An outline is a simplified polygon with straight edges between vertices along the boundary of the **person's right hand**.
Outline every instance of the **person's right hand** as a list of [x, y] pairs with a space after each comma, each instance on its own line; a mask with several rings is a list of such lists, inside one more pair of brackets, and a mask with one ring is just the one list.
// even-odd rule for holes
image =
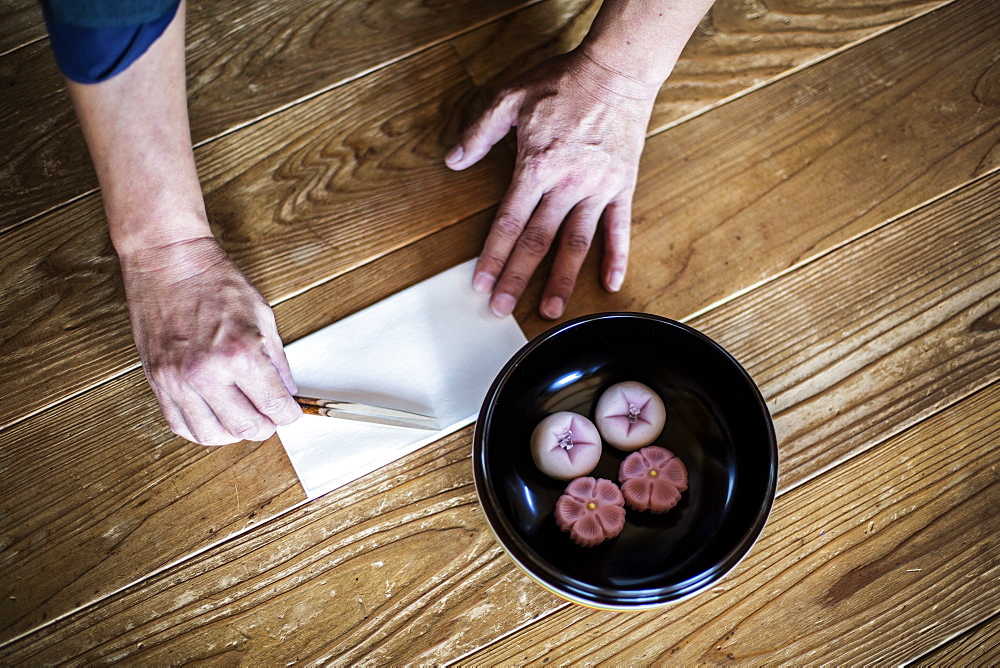
[[197, 238], [120, 257], [134, 336], [145, 372], [171, 429], [182, 437], [206, 445], [220, 445], [245, 439], [262, 441], [273, 434], [277, 425], [287, 425], [303, 414], [292, 396], [296, 391], [271, 309], [263, 298], [212, 238]]

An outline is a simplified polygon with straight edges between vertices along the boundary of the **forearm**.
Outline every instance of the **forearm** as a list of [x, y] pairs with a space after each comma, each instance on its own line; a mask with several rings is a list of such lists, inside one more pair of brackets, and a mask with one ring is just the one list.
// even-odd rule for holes
[[192, 151], [186, 103], [184, 49], [184, 3], [161, 37], [125, 71], [96, 85], [67, 82], [99, 179], [112, 241], [123, 260], [147, 249], [162, 247], [194, 238], [211, 236]]
[[702, 18], [711, 6], [714, 0], [605, 0], [588, 34], [580, 45], [580, 51], [597, 65], [622, 78], [621, 89], [613, 92], [636, 98], [654, 96], [671, 72], [684, 46]]

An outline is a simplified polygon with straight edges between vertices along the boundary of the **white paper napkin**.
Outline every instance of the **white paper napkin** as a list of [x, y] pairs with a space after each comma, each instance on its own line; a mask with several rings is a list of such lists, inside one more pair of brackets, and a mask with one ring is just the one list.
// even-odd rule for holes
[[498, 319], [487, 311], [487, 297], [476, 294], [470, 289], [474, 260], [452, 268], [287, 346], [285, 350], [300, 395], [359, 402], [435, 416], [441, 429], [436, 432], [306, 415], [291, 425], [276, 430], [310, 500], [377, 469], [474, 421], [491, 383], [507, 361], [527, 342], [513, 317]]

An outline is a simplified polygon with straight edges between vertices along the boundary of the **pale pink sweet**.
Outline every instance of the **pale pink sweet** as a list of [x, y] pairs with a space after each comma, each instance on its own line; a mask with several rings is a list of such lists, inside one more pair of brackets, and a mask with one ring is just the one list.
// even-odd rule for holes
[[662, 400], [653, 390], [641, 383], [634, 381], [626, 381], [611, 386], [600, 396], [595, 411], [595, 419], [600, 433], [609, 444], [621, 450], [632, 451], [652, 443], [662, 432], [666, 418], [666, 409]]
[[624, 498], [618, 487], [611, 480], [580, 477], [571, 482], [556, 503], [555, 516], [558, 526], [564, 531], [569, 532], [571, 539], [580, 546], [591, 547], [620, 534], [625, 522]]
[[533, 459], [537, 467], [548, 476], [561, 480], [569, 480], [590, 473], [596, 467], [601, 455], [602, 447], [599, 433], [595, 425], [584, 416], [570, 412], [558, 412], [543, 419], [533, 431], [530, 444]]
[[628, 506], [636, 510], [663, 513], [675, 507], [681, 497], [681, 493], [688, 488], [688, 477], [686, 468], [682, 461], [666, 449], [656, 446], [648, 446], [627, 456], [620, 466], [619, 473], [619, 480], [622, 484], [622, 493]]

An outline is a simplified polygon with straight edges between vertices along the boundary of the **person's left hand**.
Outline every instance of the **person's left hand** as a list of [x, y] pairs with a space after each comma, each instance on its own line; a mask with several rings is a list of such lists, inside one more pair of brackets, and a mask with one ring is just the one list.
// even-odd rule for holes
[[446, 155], [446, 165], [459, 171], [476, 163], [515, 126], [517, 130], [517, 157], [511, 184], [503, 199], [476, 266], [473, 285], [479, 293], [492, 293], [490, 308], [498, 317], [511, 313], [536, 268], [558, 237], [558, 250], [540, 303], [540, 315], [554, 320], [563, 314], [600, 220], [605, 233], [605, 254], [601, 271], [604, 288], [613, 292], [621, 287], [627, 266], [632, 199], [645, 134], [656, 92], [601, 67], [580, 49], [542, 63], [502, 89], [488, 108], [466, 130], [460, 143]]

